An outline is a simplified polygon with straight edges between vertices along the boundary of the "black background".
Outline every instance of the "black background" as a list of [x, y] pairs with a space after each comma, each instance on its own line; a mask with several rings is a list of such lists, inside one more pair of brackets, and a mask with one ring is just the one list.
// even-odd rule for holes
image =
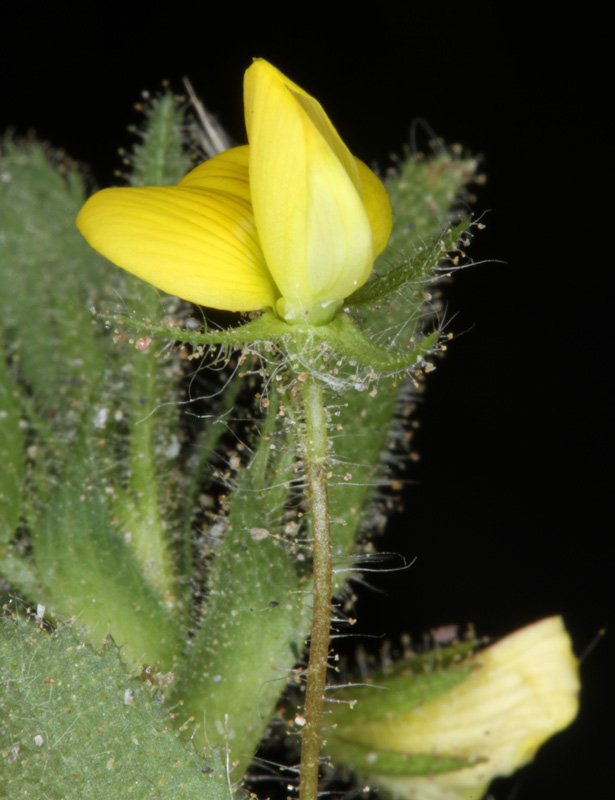
[[[143, 89], [155, 90], [166, 77], [179, 89], [181, 75], [188, 75], [202, 98], [239, 141], [243, 141], [241, 77], [252, 56], [264, 56], [322, 101], [351, 150], [364, 159], [382, 164], [408, 140], [411, 120], [422, 117], [441, 136], [483, 156], [489, 183], [480, 192], [477, 211], [487, 210], [486, 229], [471, 248], [474, 261], [493, 260], [459, 274], [445, 293], [452, 329], [459, 334], [429, 382], [418, 416], [421, 426], [415, 445], [422, 459], [408, 468], [405, 512], [394, 520], [383, 547], [418, 559], [410, 571], [369, 577], [369, 582], [387, 595], [360, 589], [359, 623], [363, 632], [394, 637], [404, 630], [418, 638], [427, 629], [447, 622], [474, 623], [481, 634], [500, 635], [549, 614], [563, 614], [581, 656], [608, 621], [613, 562], [610, 553], [610, 421], [607, 416], [613, 267], [605, 191], [611, 159], [604, 118], [613, 95], [602, 79], [606, 65], [604, 21], [581, 14], [540, 19], [527, 8], [507, 13], [475, 6], [450, 12], [444, 7], [381, 7], [363, 11], [291, 7], [275, 14], [254, 7], [247, 14], [239, 9], [152, 2], [146, 7], [35, 2], [9, 17], [2, 36], [0, 129], [12, 124], [20, 134], [30, 129], [91, 167], [101, 186], [114, 182], [118, 146], [132, 143], [126, 125], [139, 120], [132, 107]], [[574, 726], [545, 747], [534, 767], [493, 788], [498, 800], [607, 797], [613, 753], [606, 737], [608, 635], [583, 659], [583, 708]]]

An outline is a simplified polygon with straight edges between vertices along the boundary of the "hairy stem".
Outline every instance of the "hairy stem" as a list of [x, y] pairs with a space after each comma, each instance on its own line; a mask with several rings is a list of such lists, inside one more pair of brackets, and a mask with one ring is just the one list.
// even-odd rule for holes
[[315, 800], [318, 794], [319, 764], [326, 678], [328, 663], [331, 615], [332, 573], [332, 554], [327, 484], [328, 452], [327, 420], [323, 402], [322, 386], [309, 376], [303, 385], [303, 400], [305, 424], [304, 460], [311, 522], [313, 571], [312, 620], [304, 713], [306, 721], [302, 734], [300, 778], [300, 800]]

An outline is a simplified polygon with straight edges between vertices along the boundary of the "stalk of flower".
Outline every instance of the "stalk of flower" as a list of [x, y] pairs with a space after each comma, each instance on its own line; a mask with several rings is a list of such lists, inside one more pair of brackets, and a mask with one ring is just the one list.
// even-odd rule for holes
[[[366, 283], [377, 255], [385, 248], [392, 226], [391, 204], [381, 180], [349, 151], [318, 102], [266, 61], [256, 60], [245, 74], [245, 114], [249, 145], [228, 150], [198, 166], [175, 186], [107, 189], [97, 193], [85, 204], [77, 218], [77, 227], [92, 246], [113, 262], [167, 292], [208, 307], [241, 312], [266, 310], [278, 320], [278, 332], [301, 325], [309, 331], [334, 324], [344, 299]], [[311, 520], [313, 570], [312, 628], [302, 741], [301, 797], [308, 800], [317, 796], [323, 698], [328, 664], [332, 565], [330, 523], [327, 498], [328, 432], [322, 392], [318, 379], [303, 371], [298, 376], [304, 405], [305, 437], [302, 450]], [[294, 347], [305, 347], [306, 338], [285, 341], [292, 360]]]

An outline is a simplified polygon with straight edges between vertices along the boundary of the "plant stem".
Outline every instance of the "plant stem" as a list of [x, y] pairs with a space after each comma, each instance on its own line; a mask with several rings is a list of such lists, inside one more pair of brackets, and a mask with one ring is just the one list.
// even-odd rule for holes
[[306, 722], [302, 732], [300, 777], [300, 800], [316, 800], [318, 794], [319, 764], [326, 678], [328, 663], [331, 616], [332, 575], [332, 555], [327, 483], [328, 459], [328, 437], [326, 413], [323, 404], [323, 394], [321, 386], [315, 379], [307, 377], [302, 390], [305, 421], [304, 459], [311, 524], [313, 571], [312, 620], [304, 713]]

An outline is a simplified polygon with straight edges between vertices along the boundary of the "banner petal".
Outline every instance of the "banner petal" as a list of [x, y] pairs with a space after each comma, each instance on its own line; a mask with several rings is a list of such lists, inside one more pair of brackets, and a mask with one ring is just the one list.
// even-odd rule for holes
[[372, 268], [375, 254], [370, 219], [361, 195], [362, 179], [355, 160], [342, 141], [319, 103], [266, 61], [258, 59], [246, 72], [244, 90], [247, 129], [250, 146], [250, 181], [254, 214], [267, 264], [283, 297], [283, 308], [277, 307], [285, 318], [322, 322], [322, 315], [333, 314], [341, 301], [365, 282]]

